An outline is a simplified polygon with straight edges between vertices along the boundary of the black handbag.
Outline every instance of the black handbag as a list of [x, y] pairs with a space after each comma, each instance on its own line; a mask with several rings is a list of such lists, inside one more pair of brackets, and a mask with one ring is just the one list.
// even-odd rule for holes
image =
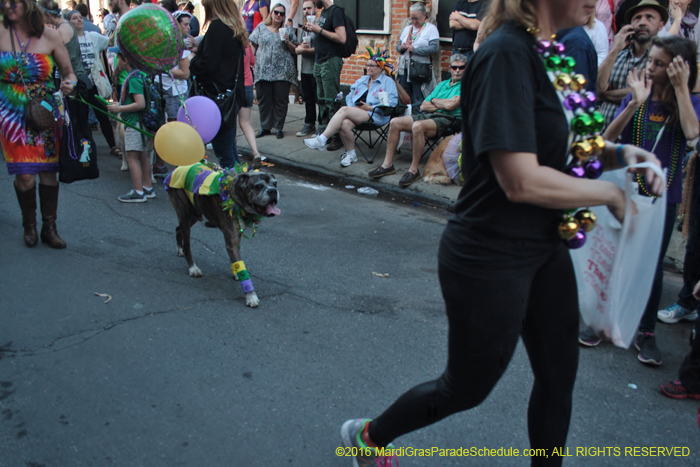
[[59, 155], [59, 181], [65, 183], [72, 183], [76, 181], [95, 179], [99, 177], [99, 172], [96, 147], [88, 121], [88, 109], [86, 105], [71, 99], [65, 105], [71, 120], [69, 125], [64, 124]]
[[432, 64], [428, 63], [418, 62], [410, 58], [409, 69], [409, 77], [411, 81], [415, 83], [426, 83], [431, 81], [432, 68]]
[[240, 56], [233, 89], [223, 89], [213, 82], [200, 83], [196, 78], [193, 78], [193, 89], [195, 94], [206, 97], [213, 100], [221, 111], [222, 123], [229, 127], [233, 126], [238, 112], [237, 97], [236, 93], [239, 71], [241, 64], [241, 58]]

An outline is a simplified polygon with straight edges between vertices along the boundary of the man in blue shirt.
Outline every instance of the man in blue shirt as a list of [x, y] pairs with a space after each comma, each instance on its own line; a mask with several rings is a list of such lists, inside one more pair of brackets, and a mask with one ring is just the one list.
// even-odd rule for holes
[[582, 74], [586, 79], [586, 90], [595, 92], [598, 72], [597, 52], [593, 43], [583, 27], [582, 26], [562, 30], [557, 33], [556, 40], [562, 43], [565, 47], [565, 54], [575, 59], [576, 63], [574, 71], [578, 74]]
[[404, 131], [411, 131], [413, 138], [413, 155], [411, 165], [399, 182], [399, 186], [407, 187], [421, 177], [418, 167], [425, 147], [425, 138], [438, 138], [459, 132], [461, 128], [461, 80], [467, 64], [467, 57], [461, 54], [453, 54], [450, 59], [450, 67], [451, 79], [442, 81], [424, 101], [420, 106], [421, 114], [394, 118], [391, 120], [386, 154], [383, 163], [368, 173], [369, 178], [380, 178], [386, 175], [394, 174], [393, 158], [399, 141], [400, 133]]

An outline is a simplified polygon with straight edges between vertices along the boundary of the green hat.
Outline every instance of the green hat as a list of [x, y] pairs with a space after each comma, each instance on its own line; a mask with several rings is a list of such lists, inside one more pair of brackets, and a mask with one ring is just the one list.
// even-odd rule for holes
[[625, 14], [625, 22], [629, 24], [633, 16], [637, 10], [644, 8], [650, 8], [654, 9], [658, 11], [661, 17], [661, 19], [664, 23], [668, 21], [668, 12], [666, 8], [665, 8], [655, 0], [641, 0], [636, 6], [629, 8]]

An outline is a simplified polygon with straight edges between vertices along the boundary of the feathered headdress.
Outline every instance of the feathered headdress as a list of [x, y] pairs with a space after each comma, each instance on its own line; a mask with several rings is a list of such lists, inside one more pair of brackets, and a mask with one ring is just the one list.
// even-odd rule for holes
[[367, 53], [359, 57], [364, 59], [375, 61], [380, 68], [390, 76], [396, 73], [396, 71], [393, 65], [394, 61], [389, 58], [389, 54], [386, 48], [382, 53], [378, 47], [376, 51], [369, 46], [366, 47]]

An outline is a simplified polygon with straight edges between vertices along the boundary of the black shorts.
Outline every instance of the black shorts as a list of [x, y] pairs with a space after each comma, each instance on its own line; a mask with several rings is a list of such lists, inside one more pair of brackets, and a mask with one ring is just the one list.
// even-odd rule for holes
[[431, 119], [436, 123], [437, 129], [437, 134], [435, 139], [454, 134], [460, 132], [462, 123], [460, 118], [454, 116], [438, 113], [429, 113], [427, 114], [418, 114], [412, 116], [414, 121]]

